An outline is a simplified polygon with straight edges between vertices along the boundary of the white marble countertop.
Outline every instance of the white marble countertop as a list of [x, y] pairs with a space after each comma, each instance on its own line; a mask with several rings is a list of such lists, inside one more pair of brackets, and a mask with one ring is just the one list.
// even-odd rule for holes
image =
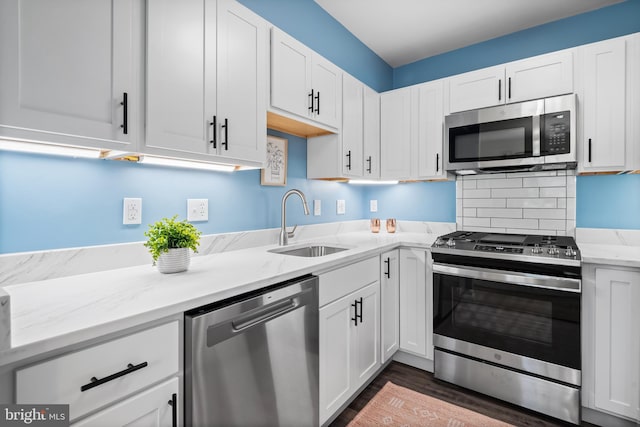
[[578, 245], [581, 251], [583, 264], [587, 263], [596, 264], [602, 264], [619, 266], [640, 268], [640, 246], [618, 245], [594, 243], [583, 243]]
[[[310, 273], [316, 274], [369, 257], [399, 246], [429, 247], [438, 235], [433, 234], [406, 232], [373, 234], [369, 232], [355, 232], [312, 240], [315, 243], [328, 243], [351, 248], [340, 253], [314, 258], [297, 257], [267, 252], [277, 246], [271, 245], [220, 253], [192, 258], [188, 272], [173, 274], [160, 274], [155, 267], [148, 265], [117, 269], [8, 286], [4, 288], [11, 298], [11, 348], [0, 352], [0, 365], [4, 365], [68, 346], [174, 315], [194, 308]], [[298, 241], [293, 247], [302, 244]]]

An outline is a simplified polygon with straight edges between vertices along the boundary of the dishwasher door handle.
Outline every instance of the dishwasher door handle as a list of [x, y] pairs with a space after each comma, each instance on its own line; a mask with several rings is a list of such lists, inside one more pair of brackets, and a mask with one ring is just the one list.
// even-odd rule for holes
[[266, 306], [261, 309], [244, 316], [232, 320], [233, 332], [240, 332], [259, 324], [265, 323], [270, 320], [285, 314], [295, 309], [300, 305], [298, 300], [295, 298], [291, 298]]

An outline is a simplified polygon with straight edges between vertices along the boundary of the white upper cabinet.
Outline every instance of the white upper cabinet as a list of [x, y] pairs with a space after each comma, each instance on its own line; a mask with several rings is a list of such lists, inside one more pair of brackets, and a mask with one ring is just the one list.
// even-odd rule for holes
[[578, 51], [581, 65], [577, 74], [579, 82], [578, 93], [579, 111], [581, 115], [579, 122], [578, 137], [579, 172], [621, 171], [640, 167], [636, 157], [640, 154], [640, 145], [637, 141], [638, 122], [637, 118], [640, 111], [640, 86], [638, 79], [640, 55], [637, 51], [638, 36], [617, 38], [580, 47]]
[[449, 78], [449, 109], [451, 113], [509, 103], [564, 94], [573, 92], [573, 50], [564, 50], [556, 52], [462, 74]]
[[428, 178], [446, 178], [446, 174], [443, 167], [443, 133], [444, 121], [443, 98], [443, 81], [439, 80], [432, 82], [420, 85], [416, 88], [417, 96], [417, 111], [414, 116], [417, 122], [416, 131], [416, 138], [417, 146], [415, 151], [418, 155], [414, 156], [414, 161], [417, 161], [417, 178], [425, 179]]
[[256, 165], [262, 164], [265, 156], [266, 136], [266, 115], [267, 31], [265, 21], [235, 1], [227, 0], [188, 0], [182, 1], [159, 0], [148, 3], [147, 52], [147, 131], [144, 152], [155, 154]]
[[343, 161], [342, 171], [344, 176], [348, 177], [352, 176], [359, 177], [363, 176], [363, 115], [364, 109], [363, 97], [364, 85], [354, 78], [344, 73], [343, 78], [343, 105], [342, 109], [343, 115], [343, 120], [341, 132], [342, 141]]
[[273, 28], [271, 34], [271, 106], [275, 108], [280, 112], [290, 113], [301, 118], [310, 120], [335, 129], [339, 128], [341, 119], [342, 85], [342, 71], [337, 67], [304, 45], [277, 28]]
[[69, 0], [33, 0], [29, 1], [2, 0], [0, 7], [0, 135], [100, 148], [128, 150], [135, 149], [139, 139], [141, 104], [139, 73], [142, 21], [141, 2], [136, 0], [96, 0], [89, 2]]
[[363, 133], [363, 177], [367, 179], [376, 179], [380, 177], [380, 94], [364, 85], [364, 101], [363, 122], [364, 126]]
[[380, 179], [409, 179], [411, 175], [411, 88], [404, 88], [381, 94], [380, 103]]

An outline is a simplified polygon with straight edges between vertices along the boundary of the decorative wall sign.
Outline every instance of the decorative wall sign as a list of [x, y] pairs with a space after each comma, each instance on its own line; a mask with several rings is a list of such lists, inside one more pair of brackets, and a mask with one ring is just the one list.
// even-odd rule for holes
[[287, 152], [288, 140], [286, 139], [273, 136], [267, 136], [267, 160], [266, 167], [261, 170], [261, 185], [280, 186], [286, 185], [287, 169]]

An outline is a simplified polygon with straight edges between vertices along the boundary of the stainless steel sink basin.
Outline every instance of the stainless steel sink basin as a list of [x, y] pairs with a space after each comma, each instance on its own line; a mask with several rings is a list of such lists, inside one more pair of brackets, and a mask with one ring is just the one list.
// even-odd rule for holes
[[349, 248], [331, 246], [321, 245], [307, 245], [307, 246], [287, 248], [288, 247], [273, 249], [268, 252], [276, 253], [284, 255], [289, 255], [303, 257], [317, 257], [324, 256], [336, 253], [347, 250]]

